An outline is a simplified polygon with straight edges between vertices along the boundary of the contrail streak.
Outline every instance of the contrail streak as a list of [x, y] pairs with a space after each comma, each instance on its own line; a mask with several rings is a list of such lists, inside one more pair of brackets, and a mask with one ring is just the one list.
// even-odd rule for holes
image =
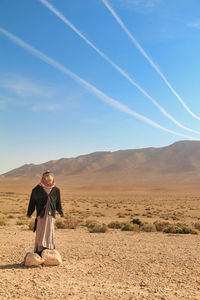
[[[114, 107], [119, 110], [124, 112], [137, 118], [140, 119], [146, 123], [162, 130], [171, 134], [181, 136], [190, 139], [194, 139], [194, 137], [188, 136], [184, 134], [178, 133], [162, 126], [148, 118], [136, 112], [118, 101], [112, 98], [105, 94], [94, 86], [77, 75], [65, 67], [55, 60], [49, 57], [30, 45], [19, 38], [8, 31], [0, 27], [0, 33], [1, 33], [7, 37], [13, 42], [17, 44], [41, 60], [59, 70], [65, 74], [69, 76], [77, 82], [88, 89], [88, 91], [95, 95], [102, 101]], [[196, 140], [200, 140], [200, 139], [197, 138]]]
[[126, 33], [134, 44], [142, 54], [148, 61], [151, 65], [156, 71], [159, 75], [164, 81], [171, 91], [177, 98], [188, 112], [190, 114], [195, 118], [199, 120], [200, 120], [200, 117], [193, 113], [184, 102], [181, 97], [175, 90], [164, 75], [152, 60], [134, 37], [130, 32], [114, 10], [107, 1], [108, 0], [101, 0], [114, 17], [121, 27]]
[[122, 69], [108, 57], [98, 48], [83, 35], [67, 18], [50, 3], [46, 0], [38, 0], [51, 11], [60, 19], [66, 24], [77, 34], [90, 46], [102, 57], [109, 63], [124, 77], [150, 100], [161, 112], [164, 115], [174, 123], [181, 128], [188, 131], [198, 134], [200, 134], [200, 132], [189, 128], [184, 126], [184, 125], [179, 122], [164, 109], [156, 100], [152, 97], [138, 84]]

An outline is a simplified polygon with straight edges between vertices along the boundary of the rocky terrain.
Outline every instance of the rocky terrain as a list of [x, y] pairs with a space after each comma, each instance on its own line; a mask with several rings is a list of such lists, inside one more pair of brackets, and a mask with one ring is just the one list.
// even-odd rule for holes
[[[144, 299], [153, 300], [157, 299], [168, 300], [200, 300], [200, 234], [177, 234], [173, 234], [161, 232], [125, 231], [110, 228], [104, 233], [90, 233], [87, 227], [80, 224], [74, 229], [55, 229], [56, 248], [61, 255], [63, 261], [61, 265], [53, 266], [24, 267], [23, 262], [26, 253], [33, 251], [35, 235], [28, 227], [25, 216], [31, 190], [30, 186], [23, 186], [13, 182], [0, 186], [1, 190], [0, 197], [1, 208], [0, 217], [1, 222], [0, 231], [0, 299], [27, 299], [66, 299], [105, 300], [109, 299], [136, 300]], [[108, 225], [112, 221], [130, 221], [134, 216], [145, 222], [152, 223], [157, 220], [168, 221], [172, 224], [179, 222], [191, 225], [200, 220], [200, 203], [199, 190], [175, 190], [141, 188], [118, 189], [114, 187], [86, 189], [81, 187], [73, 189], [61, 185], [62, 200], [65, 214], [69, 214], [83, 222], [92, 219]], [[56, 221], [62, 220], [57, 214]]]

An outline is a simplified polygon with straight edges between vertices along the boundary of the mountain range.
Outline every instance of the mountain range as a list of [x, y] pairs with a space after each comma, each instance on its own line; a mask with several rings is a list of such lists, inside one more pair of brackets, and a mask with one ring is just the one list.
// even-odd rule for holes
[[91, 185], [98, 184], [126, 185], [141, 184], [185, 184], [198, 183], [200, 179], [200, 141], [180, 141], [165, 147], [122, 150], [112, 152], [108, 151], [96, 152], [72, 158], [62, 158], [57, 160], [53, 160], [39, 164], [27, 164], [0, 175], [0, 178], [7, 179], [18, 178], [19, 180], [25, 178], [39, 178], [44, 171], [49, 170], [53, 171], [56, 177], [70, 183], [78, 183]]

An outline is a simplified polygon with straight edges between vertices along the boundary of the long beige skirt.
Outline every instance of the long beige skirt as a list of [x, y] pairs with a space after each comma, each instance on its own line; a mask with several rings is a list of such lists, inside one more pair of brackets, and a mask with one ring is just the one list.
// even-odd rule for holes
[[51, 214], [50, 216], [49, 207], [49, 195], [48, 198], [45, 213], [43, 217], [38, 216], [37, 219], [36, 237], [35, 238], [34, 252], [39, 251], [41, 251], [46, 248], [49, 249], [55, 249], [55, 244], [54, 239], [55, 235], [54, 230], [55, 219]]

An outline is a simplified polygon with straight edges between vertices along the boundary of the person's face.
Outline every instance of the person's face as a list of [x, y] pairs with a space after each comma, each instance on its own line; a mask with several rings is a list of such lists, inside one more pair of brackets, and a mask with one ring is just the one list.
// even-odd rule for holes
[[52, 183], [53, 181], [53, 175], [50, 173], [49, 173], [45, 175], [45, 178], [48, 183]]

